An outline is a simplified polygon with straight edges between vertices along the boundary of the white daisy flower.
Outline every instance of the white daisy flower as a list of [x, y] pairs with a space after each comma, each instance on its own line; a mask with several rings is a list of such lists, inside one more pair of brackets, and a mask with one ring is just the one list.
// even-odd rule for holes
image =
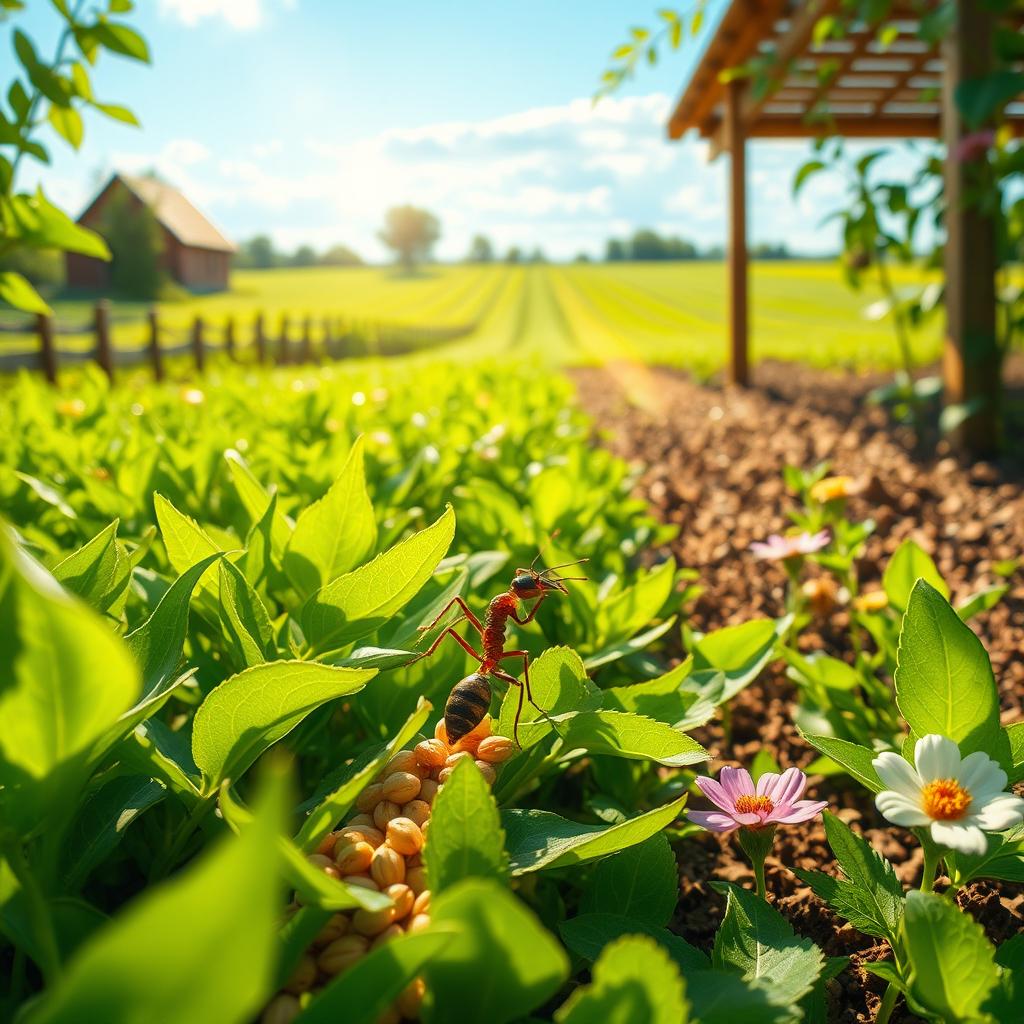
[[932, 839], [940, 846], [971, 855], [984, 854], [987, 848], [986, 832], [1004, 831], [1024, 820], [1024, 800], [1006, 792], [1007, 774], [986, 753], [977, 751], [962, 759], [956, 742], [937, 734], [922, 737], [916, 744], [914, 755], [916, 769], [895, 752], [884, 752], [871, 762], [886, 789], [875, 797], [876, 808], [889, 822], [906, 827], [929, 826]]

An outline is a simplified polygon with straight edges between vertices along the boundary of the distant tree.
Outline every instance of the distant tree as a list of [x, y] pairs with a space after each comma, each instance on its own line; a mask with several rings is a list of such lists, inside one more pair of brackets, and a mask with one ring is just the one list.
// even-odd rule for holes
[[521, 262], [523, 258], [522, 251], [519, 246], [514, 245], [509, 248], [506, 253], [505, 262], [511, 264], [517, 264]]
[[588, 263], [592, 262], [591, 256], [587, 252], [579, 251], [574, 258], [574, 263]]
[[165, 277], [160, 264], [163, 249], [163, 235], [157, 219], [149, 207], [139, 203], [123, 189], [115, 192], [106, 208], [100, 232], [106, 240], [112, 256], [110, 274], [111, 285], [120, 293], [136, 299], [157, 299]]
[[353, 250], [344, 244], [337, 244], [326, 250], [319, 258], [319, 264], [326, 266], [358, 266], [363, 264], [363, 259]]
[[548, 262], [546, 256], [543, 250], [539, 246], [534, 248], [529, 258], [530, 262], [536, 264]]
[[234, 265], [241, 269], [270, 269], [281, 265], [282, 259], [269, 236], [261, 234], [241, 243], [234, 259]]
[[627, 259], [626, 247], [622, 241], [614, 238], [607, 241], [606, 249], [605, 260], [610, 262], [617, 261], [622, 261]]
[[635, 260], [661, 260], [666, 258], [666, 247], [665, 242], [657, 233], [650, 229], [638, 229], [633, 235], [629, 243], [629, 249], [630, 257]]
[[792, 255], [785, 242], [771, 243], [759, 243], [751, 250], [751, 257], [756, 260], [784, 260], [791, 259]]
[[439, 220], [428, 211], [409, 205], [392, 208], [387, 212], [385, 226], [379, 234], [380, 240], [395, 253], [397, 258], [406, 269], [410, 270], [418, 263], [428, 258], [441, 233]]
[[489, 263], [493, 261], [495, 256], [493, 245], [488, 237], [481, 234], [476, 234], [472, 240], [469, 251], [467, 255], [467, 262], [472, 263]]
[[314, 266], [317, 262], [317, 255], [314, 249], [310, 245], [306, 244], [298, 247], [289, 260], [290, 265], [294, 267], [307, 267]]

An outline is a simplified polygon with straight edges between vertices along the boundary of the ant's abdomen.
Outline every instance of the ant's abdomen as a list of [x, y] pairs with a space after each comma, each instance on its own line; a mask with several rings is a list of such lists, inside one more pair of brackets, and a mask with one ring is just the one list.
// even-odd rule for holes
[[458, 682], [452, 690], [446, 703], [444, 716], [445, 728], [449, 743], [453, 744], [473, 730], [482, 720], [489, 710], [491, 698], [491, 688], [487, 677], [482, 673], [475, 673]]

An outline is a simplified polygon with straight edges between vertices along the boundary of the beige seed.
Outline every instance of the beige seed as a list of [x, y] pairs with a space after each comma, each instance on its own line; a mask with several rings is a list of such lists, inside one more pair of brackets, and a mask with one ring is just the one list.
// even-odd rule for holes
[[373, 939], [370, 947], [371, 951], [376, 949], [393, 939], [404, 934], [403, 928], [399, 925], [393, 923]]
[[420, 791], [422, 780], [415, 774], [403, 771], [398, 771], [388, 776], [384, 783], [382, 792], [385, 800], [401, 805], [417, 797]]
[[393, 849], [385, 845], [380, 847], [374, 852], [370, 869], [372, 877], [382, 889], [390, 885], [405, 881], [405, 861], [402, 855]]
[[345, 827], [348, 827], [360, 829], [364, 827], [375, 827], [374, 818], [368, 813], [361, 813], [352, 818]]
[[431, 893], [429, 889], [425, 889], [415, 897], [412, 910], [414, 914], [425, 913], [429, 910], [431, 899]]
[[365, 842], [375, 849], [384, 841], [384, 835], [382, 831], [373, 826], [363, 826], [359, 828], [346, 827], [339, 832], [340, 840], [352, 843]]
[[406, 917], [412, 911], [416, 899], [410, 887], [404, 883], [397, 883], [386, 888], [385, 892], [393, 901], [396, 913], [395, 920], [400, 920]]
[[400, 993], [394, 1005], [404, 1019], [414, 1020], [418, 1019], [425, 994], [425, 984], [423, 978], [416, 978]]
[[397, 919], [394, 905], [372, 911], [361, 908], [354, 913], [352, 921], [353, 931], [364, 936], [377, 936]]
[[315, 853], [322, 856], [331, 857], [333, 853], [334, 848], [339, 836], [339, 832], [331, 832], [321, 839], [316, 849]]
[[430, 805], [421, 799], [417, 799], [404, 804], [401, 810], [401, 817], [409, 819], [419, 826], [421, 826], [429, 819], [431, 812]]
[[421, 866], [416, 866], [408, 869], [405, 880], [407, 884], [417, 896], [427, 891], [427, 881], [426, 870]]
[[299, 961], [283, 988], [291, 994], [298, 995], [310, 989], [316, 979], [317, 973], [317, 964], [311, 956], [304, 954]]
[[488, 785], [493, 785], [496, 779], [496, 771], [493, 765], [483, 760], [479, 759], [474, 762]]
[[452, 754], [445, 760], [445, 767], [451, 768], [458, 764], [459, 760], [472, 759], [472, 754], [464, 750]]
[[387, 763], [385, 770], [385, 778], [389, 777], [395, 773], [399, 772], [415, 774], [419, 766], [415, 752], [412, 750], [401, 750], [394, 755]]
[[283, 993], [278, 995], [268, 1004], [260, 1018], [261, 1024], [289, 1024], [296, 1019], [301, 1009], [301, 1005], [295, 996]]
[[379, 783], [372, 783], [362, 792], [356, 800], [356, 806], [360, 812], [371, 813], [383, 797], [382, 792], [383, 786]]
[[328, 945], [336, 939], [348, 933], [350, 925], [349, 918], [343, 914], [335, 913], [323, 926], [314, 939], [313, 944], [319, 947]]
[[490, 736], [483, 739], [478, 746], [476, 755], [477, 759], [494, 764], [502, 763], [513, 755], [516, 750], [515, 742], [508, 737], [498, 736]]
[[400, 816], [400, 804], [389, 800], [379, 802], [374, 811], [374, 819], [376, 827], [383, 833], [386, 832], [387, 823], [393, 818]]
[[331, 858], [320, 854], [313, 854], [307, 858], [310, 864], [321, 869], [335, 866]]
[[401, 854], [409, 856], [416, 854], [422, 849], [424, 842], [423, 834], [419, 826], [410, 819], [403, 817], [397, 817], [388, 822], [386, 844]]
[[453, 771], [453, 767], [445, 767], [438, 773], [437, 780], [439, 787], [444, 785], [444, 784], [450, 777]]
[[380, 891], [378, 884], [367, 874], [362, 873], [345, 877], [344, 882], [349, 885], [354, 885], [365, 888], [372, 891]]
[[441, 766], [450, 753], [450, 749], [444, 741], [435, 738], [421, 742], [415, 747], [415, 756], [418, 763], [421, 767], [431, 769]]
[[440, 740], [447, 745], [449, 744], [448, 738], [443, 717], [437, 721], [435, 728], [435, 738]]
[[411, 933], [421, 931], [428, 927], [430, 922], [430, 917], [426, 914], [422, 913], [415, 915], [410, 919], [406, 930]]
[[422, 782], [418, 799], [431, 806], [438, 789], [438, 783], [433, 779], [427, 779]]
[[334, 975], [339, 973], [354, 963], [364, 955], [368, 948], [369, 943], [366, 938], [361, 935], [345, 935], [328, 945], [319, 955], [316, 962], [320, 970], [326, 974]]
[[346, 842], [338, 845], [335, 854], [335, 865], [342, 875], [356, 875], [364, 872], [370, 867], [375, 849], [368, 843], [360, 841], [355, 843]]
[[[405, 858], [406, 866], [407, 871], [412, 868], [422, 865], [422, 853], [418, 853]], [[427, 825], [429, 825], [428, 821]]]

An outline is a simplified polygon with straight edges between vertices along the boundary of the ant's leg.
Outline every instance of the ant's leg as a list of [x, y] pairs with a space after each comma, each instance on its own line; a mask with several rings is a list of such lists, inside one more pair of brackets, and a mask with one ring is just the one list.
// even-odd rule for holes
[[457, 620], [451, 624], [453, 626], [464, 617], [482, 636], [483, 627], [480, 621], [467, 605], [463, 598], [457, 596], [447, 603], [443, 609], [432, 622], [427, 625], [419, 627], [418, 632], [426, 632], [433, 628], [446, 615], [453, 605], [457, 605], [462, 609], [463, 615]]
[[532, 696], [529, 678], [529, 657], [528, 652], [521, 650], [505, 651], [501, 656], [499, 660], [505, 660], [511, 658], [521, 658], [523, 663], [523, 683], [525, 687], [526, 695], [529, 702], [536, 710], [546, 717], [548, 717], [547, 713], [537, 705]]
[[547, 596], [545, 592], [537, 601], [525, 618], [520, 619], [516, 610], [512, 611], [512, 617], [514, 621], [521, 625], [529, 624], [535, 617], [541, 605]]
[[490, 672], [493, 677], [503, 680], [511, 686], [515, 686], [518, 690], [518, 702], [514, 722], [513, 732], [516, 745], [521, 748], [521, 744], [518, 738], [518, 728], [523, 708], [524, 688], [522, 681], [509, 674], [499, 670], [495, 669]]
[[454, 631], [453, 627], [448, 627], [438, 636], [428, 649], [420, 654], [417, 658], [423, 658], [428, 657], [434, 653], [446, 636], [450, 636], [458, 642], [468, 654], [482, 664], [484, 659], [464, 638]]

